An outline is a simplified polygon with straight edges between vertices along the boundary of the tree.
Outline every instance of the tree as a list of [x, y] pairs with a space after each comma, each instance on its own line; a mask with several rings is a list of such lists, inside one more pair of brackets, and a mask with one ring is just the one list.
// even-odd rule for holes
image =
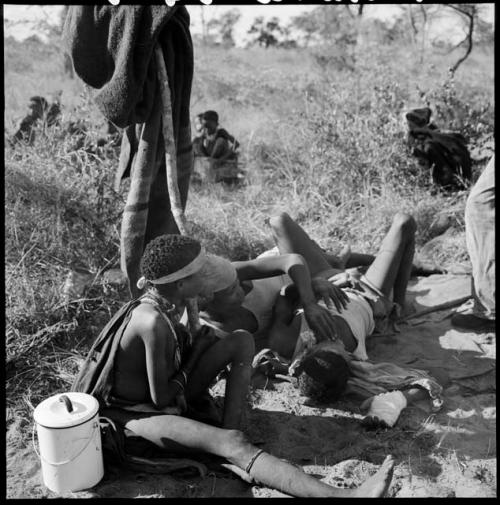
[[493, 46], [494, 42], [494, 28], [493, 23], [486, 21], [482, 19], [478, 16], [475, 24], [474, 35], [474, 40], [475, 44], [480, 45], [489, 45]]
[[363, 10], [357, 12], [356, 17], [350, 9], [345, 9], [340, 6], [319, 6], [311, 11], [292, 18], [291, 23], [292, 27], [303, 34], [304, 40], [304, 45], [308, 45], [312, 42], [319, 44], [351, 45], [356, 44], [358, 27], [358, 19]]
[[303, 33], [303, 46], [307, 48], [314, 35], [318, 30], [317, 21], [315, 17], [307, 13], [305, 13], [291, 18], [291, 26], [297, 30]]
[[465, 46], [465, 52], [450, 69], [451, 76], [453, 76], [460, 65], [467, 59], [471, 52], [473, 47], [473, 36], [475, 24], [478, 14], [478, 6], [475, 4], [447, 4], [447, 7], [454, 10], [465, 21], [464, 26], [465, 38], [455, 46], [457, 48], [461, 46]]
[[268, 21], [264, 21], [264, 17], [260, 16], [254, 19], [254, 21], [247, 33], [251, 35], [255, 34], [256, 36], [252, 42], [265, 47], [274, 46], [278, 45], [279, 39], [284, 32], [284, 28], [279, 23], [279, 19], [275, 16]]
[[206, 28], [216, 30], [219, 34], [221, 42], [224, 46], [234, 46], [235, 44], [233, 36], [234, 27], [241, 17], [241, 13], [237, 9], [233, 9], [222, 14], [219, 18], [214, 18], [209, 21]]

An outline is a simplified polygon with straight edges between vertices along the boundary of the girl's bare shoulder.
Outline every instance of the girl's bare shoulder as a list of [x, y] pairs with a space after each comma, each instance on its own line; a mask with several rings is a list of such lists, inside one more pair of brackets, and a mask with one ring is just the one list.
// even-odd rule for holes
[[146, 303], [142, 303], [133, 309], [131, 316], [130, 323], [131, 327], [137, 332], [142, 334], [145, 333], [155, 333], [158, 331], [162, 333], [166, 331], [170, 331], [170, 328], [164, 317], [152, 304]]

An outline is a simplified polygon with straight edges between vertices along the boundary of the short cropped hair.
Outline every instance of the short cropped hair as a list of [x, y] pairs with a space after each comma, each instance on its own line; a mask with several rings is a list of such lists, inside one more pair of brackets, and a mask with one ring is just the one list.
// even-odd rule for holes
[[210, 121], [214, 121], [214, 122], [218, 123], [219, 119], [218, 113], [217, 112], [212, 110], [209, 110], [203, 113], [203, 119]]
[[320, 350], [305, 357], [300, 366], [301, 371], [298, 377], [298, 387], [301, 394], [318, 401], [334, 401], [338, 399], [345, 390], [349, 376], [349, 368], [345, 359], [335, 352], [328, 350]]
[[164, 276], [169, 275], [181, 269], [195, 259], [199, 254], [201, 250], [201, 244], [196, 240], [186, 236], [174, 234], [166, 234], [158, 237], [149, 242], [146, 247], [141, 259], [140, 266], [142, 274], [146, 279], [154, 280]]

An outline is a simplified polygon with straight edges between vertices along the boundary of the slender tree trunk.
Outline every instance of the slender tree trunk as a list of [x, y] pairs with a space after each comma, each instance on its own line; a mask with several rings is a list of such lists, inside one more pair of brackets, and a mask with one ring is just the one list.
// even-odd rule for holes
[[200, 19], [202, 27], [202, 40], [204, 45], [206, 44], [207, 32], [207, 30], [205, 16], [203, 7], [200, 7]]
[[426, 9], [424, 5], [420, 5], [421, 13], [422, 11], [423, 23], [421, 33], [421, 41], [420, 58], [420, 62], [421, 66], [424, 63], [425, 59], [425, 53], [426, 47], [428, 22]]
[[411, 38], [413, 47], [416, 47], [416, 38], [418, 34], [418, 28], [417, 28], [413, 13], [413, 10], [411, 5], [407, 5], [407, 9], [406, 9], [408, 16], [410, 25], [412, 29], [410, 33], [411, 33]]
[[453, 76], [460, 65], [467, 59], [471, 52], [473, 47], [473, 42], [474, 20], [474, 12], [470, 14], [462, 10], [456, 9], [460, 12], [468, 17], [469, 23], [467, 36], [465, 40], [467, 44], [467, 48], [465, 54], [450, 68], [450, 72], [452, 76]]

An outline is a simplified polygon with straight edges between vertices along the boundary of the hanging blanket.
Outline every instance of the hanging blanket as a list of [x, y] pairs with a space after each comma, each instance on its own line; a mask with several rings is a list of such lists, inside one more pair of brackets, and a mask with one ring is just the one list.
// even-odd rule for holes
[[161, 107], [159, 82], [154, 50], [158, 43], [163, 52], [170, 90], [173, 132], [178, 182], [182, 205], [186, 205], [190, 175], [192, 168], [192, 149], [189, 113], [193, 70], [193, 50], [189, 27], [189, 16], [185, 7], [160, 5], [144, 6], [73, 6], [69, 7], [63, 30], [63, 38], [77, 74], [83, 81], [94, 89], [94, 99], [99, 109], [109, 121], [124, 129], [120, 157], [115, 186], [118, 187], [123, 178], [131, 175], [131, 186], [124, 211], [121, 232], [121, 245], [122, 267], [129, 280], [129, 287], [133, 298], [139, 295], [135, 283], [139, 276], [139, 263], [145, 244], [160, 234], [178, 232], [170, 207], [165, 175], [164, 144], [161, 132]]

